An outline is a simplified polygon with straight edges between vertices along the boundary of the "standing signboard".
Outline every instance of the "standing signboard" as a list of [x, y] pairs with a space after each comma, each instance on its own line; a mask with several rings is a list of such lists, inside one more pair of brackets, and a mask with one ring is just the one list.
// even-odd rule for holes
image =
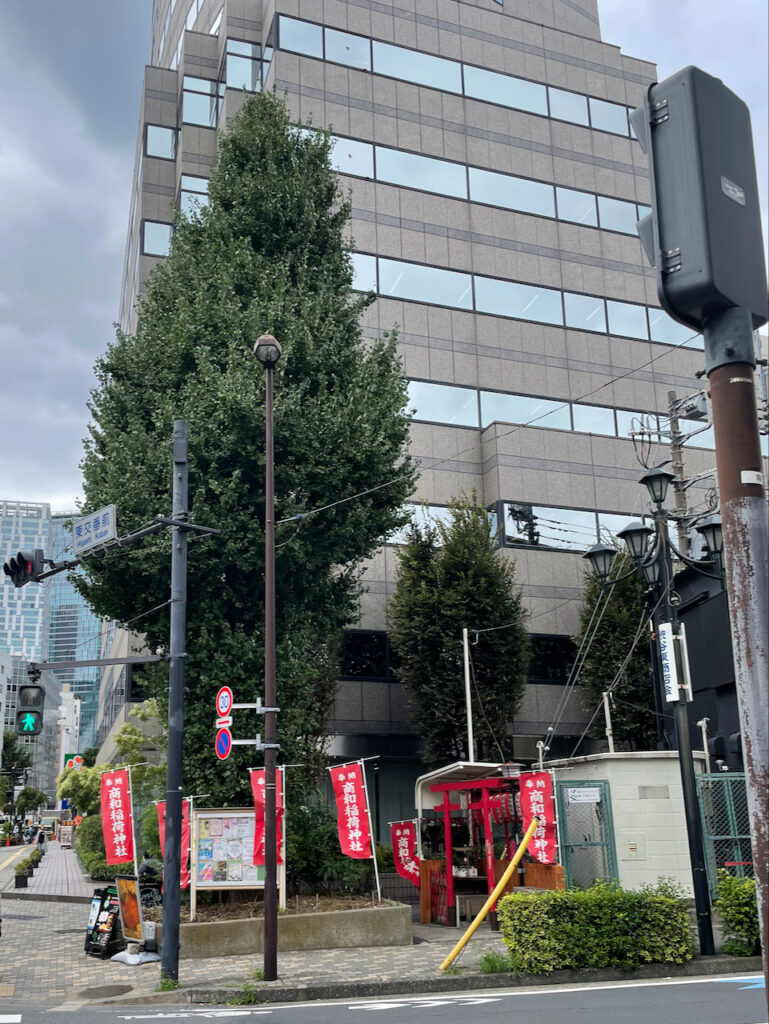
[[70, 847], [72, 846], [72, 840], [73, 824], [61, 824], [59, 831], [59, 840], [61, 848]]
[[254, 864], [255, 813], [252, 807], [219, 809], [195, 808], [193, 812], [191, 854], [192, 879], [191, 884], [191, 921], [196, 919], [196, 894], [198, 890], [233, 890], [264, 889], [264, 866]]
[[124, 938], [128, 941], [135, 942], [141, 942], [143, 938], [141, 907], [138, 888], [138, 881], [136, 876], [116, 876], [116, 883], [119, 903], [121, 924]]

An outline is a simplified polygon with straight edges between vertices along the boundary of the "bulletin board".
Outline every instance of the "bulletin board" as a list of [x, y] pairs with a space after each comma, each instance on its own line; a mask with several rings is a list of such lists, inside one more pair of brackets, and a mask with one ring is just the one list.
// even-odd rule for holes
[[192, 885], [201, 890], [262, 888], [264, 884], [264, 866], [253, 865], [254, 827], [254, 808], [238, 808], [215, 810], [201, 808], [193, 811], [191, 846]]

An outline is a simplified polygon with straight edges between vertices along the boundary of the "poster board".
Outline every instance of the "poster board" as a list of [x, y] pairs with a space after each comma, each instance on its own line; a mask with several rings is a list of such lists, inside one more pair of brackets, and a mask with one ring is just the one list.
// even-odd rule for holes
[[72, 846], [72, 838], [73, 826], [70, 824], [61, 824], [59, 832], [59, 839], [61, 847], [63, 848]]
[[95, 890], [92, 900], [86, 932], [84, 949], [87, 954], [98, 956], [104, 959], [125, 948], [120, 921], [120, 906], [116, 887], [109, 886]]
[[143, 926], [137, 876], [116, 876], [115, 881], [119, 900], [120, 916], [123, 934], [126, 941], [137, 942], [143, 941]]

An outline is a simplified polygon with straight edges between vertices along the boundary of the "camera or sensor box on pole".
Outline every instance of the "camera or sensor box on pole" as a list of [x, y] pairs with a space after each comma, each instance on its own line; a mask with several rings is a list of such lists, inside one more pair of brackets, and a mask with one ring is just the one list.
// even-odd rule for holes
[[755, 329], [767, 320], [766, 276], [750, 116], [746, 104], [719, 80], [690, 65], [664, 81], [650, 86], [644, 106], [631, 112], [630, 119], [641, 146], [648, 155], [653, 212], [639, 222], [639, 234], [656, 273], [659, 302], [674, 319], [700, 331], [709, 315], [729, 307], [741, 307], [750, 312]]

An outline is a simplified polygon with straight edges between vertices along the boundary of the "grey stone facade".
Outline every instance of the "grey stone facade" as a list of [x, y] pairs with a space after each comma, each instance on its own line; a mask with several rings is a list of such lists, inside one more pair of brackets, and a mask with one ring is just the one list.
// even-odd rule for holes
[[[540, 541], [521, 544], [512, 531], [504, 553], [516, 561], [533, 633], [566, 638], [575, 632], [584, 571], [580, 553], [595, 542], [597, 525], [614, 529], [646, 510], [637, 447], [627, 424], [667, 413], [670, 389], [681, 395], [699, 390], [702, 353], [678, 326], [660, 319], [654, 280], [633, 230], [638, 206], [650, 200], [645, 158], [628, 133], [626, 110], [639, 104], [655, 69], [601, 41], [596, 0], [312, 0], [155, 0], [152, 66], [145, 73], [120, 318], [127, 331], [136, 326], [136, 304], [148, 275], [162, 256], [144, 234], [146, 222], [159, 223], [160, 251], [176, 207], [215, 164], [217, 135], [244, 100], [242, 90], [225, 86], [248, 69], [233, 58], [263, 62], [264, 86], [285, 95], [295, 118], [333, 127], [344, 188], [350, 191], [353, 213], [349, 232], [366, 273], [378, 272], [379, 301], [365, 313], [364, 331], [372, 337], [398, 324], [404, 367], [415, 388], [412, 450], [422, 470], [414, 500], [440, 509], [462, 491], [475, 490], [485, 505], [508, 517], [512, 508], [533, 506]], [[332, 722], [334, 754], [411, 756], [416, 751], [403, 692], [390, 679], [342, 678]], [[535, 757], [535, 744], [557, 717], [555, 752], [569, 753], [588, 716], [573, 694], [559, 712], [565, 688], [557, 677], [533, 679], [513, 727], [516, 757]], [[390, 543], [365, 567], [359, 630], [386, 631], [388, 594], [393, 584], [398, 549]], [[688, 476], [712, 468], [715, 456], [695, 440], [687, 451]], [[658, 435], [646, 457], [651, 466], [668, 457]], [[689, 491], [690, 505], [703, 501], [707, 482]], [[147, 125], [166, 129], [148, 145]], [[436, 395], [444, 402], [439, 416], [430, 404]], [[206, 87], [212, 116], [206, 121]]]

